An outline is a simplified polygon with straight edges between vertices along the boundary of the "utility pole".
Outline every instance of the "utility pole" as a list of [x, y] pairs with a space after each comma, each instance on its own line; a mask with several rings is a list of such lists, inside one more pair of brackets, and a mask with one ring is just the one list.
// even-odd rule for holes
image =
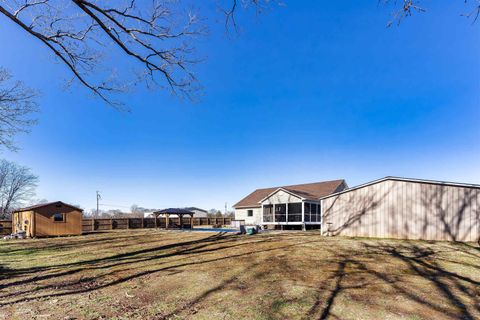
[[226, 218], [227, 214], [227, 202], [225, 202], [225, 208], [224, 215]]
[[99, 192], [100, 191], [96, 191], [96, 201], [97, 205], [96, 212], [98, 218], [99, 215], [99, 201], [101, 198], [101, 196]]

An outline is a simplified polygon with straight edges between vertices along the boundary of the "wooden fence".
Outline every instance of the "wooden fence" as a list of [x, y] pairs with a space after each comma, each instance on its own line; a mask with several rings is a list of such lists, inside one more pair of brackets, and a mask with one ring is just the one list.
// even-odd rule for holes
[[[113, 218], [87, 219], [83, 219], [82, 224], [82, 231], [84, 232], [113, 230], [118, 229], [161, 228], [166, 228], [166, 217], [158, 217], [157, 219], [153, 218]], [[232, 220], [231, 218], [205, 218], [195, 217], [191, 219], [188, 217], [184, 217], [182, 222], [184, 228], [189, 228], [192, 223], [195, 226], [202, 226], [217, 225], [221, 226], [230, 225]], [[0, 220], [0, 236], [8, 235], [12, 233], [12, 220]], [[169, 218], [169, 228], [181, 228], [179, 218]]]
[[0, 220], [0, 236], [8, 235], [12, 233], [12, 224], [11, 220]]
[[[160, 217], [156, 218], [107, 218], [83, 219], [82, 226], [83, 232], [102, 231], [121, 229], [159, 228], [167, 228], [166, 224], [167, 220], [165, 217]], [[207, 218], [193, 217], [195, 218], [183, 217], [181, 227], [179, 218], [168, 218], [168, 228], [188, 228], [198, 226], [204, 226], [217, 225], [219, 226], [230, 225], [232, 220], [231, 218]]]

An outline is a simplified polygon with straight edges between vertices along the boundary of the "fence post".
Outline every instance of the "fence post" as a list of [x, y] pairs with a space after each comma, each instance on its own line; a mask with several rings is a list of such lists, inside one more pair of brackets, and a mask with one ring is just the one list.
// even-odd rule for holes
[[223, 217], [223, 224], [221, 225], [225, 225], [225, 217]]
[[110, 219], [110, 230], [113, 230], [113, 219]]
[[144, 222], [144, 218], [142, 216], [141, 221], [142, 221], [141, 224], [142, 222], [141, 228], [144, 228], [145, 226]]
[[131, 219], [127, 218], [127, 229], [129, 229], [129, 220]]
[[96, 219], [92, 218], [92, 223], [91, 228], [92, 226], [92, 231], [95, 231], [95, 220]]

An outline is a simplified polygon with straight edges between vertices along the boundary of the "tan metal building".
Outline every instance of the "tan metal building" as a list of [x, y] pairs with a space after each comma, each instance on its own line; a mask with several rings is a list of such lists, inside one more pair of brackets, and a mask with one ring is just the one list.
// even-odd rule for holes
[[394, 177], [386, 177], [322, 198], [321, 203], [322, 220], [321, 227], [322, 234], [347, 236], [410, 239], [464, 241], [479, 241], [480, 235], [480, 185], [466, 184]]
[[27, 237], [59, 236], [72, 235], [78, 235], [82, 234], [82, 228], [83, 210], [74, 206], [58, 201], [56, 202], [46, 203], [20, 209], [14, 212], [12, 216], [12, 228], [14, 233], [21, 231], [26, 231]]

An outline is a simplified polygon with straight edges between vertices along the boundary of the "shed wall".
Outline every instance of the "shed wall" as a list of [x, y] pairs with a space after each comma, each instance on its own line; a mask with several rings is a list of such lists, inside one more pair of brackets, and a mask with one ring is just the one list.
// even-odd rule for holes
[[388, 238], [435, 240], [468, 241], [477, 241], [480, 237], [480, 189], [475, 188], [393, 180], [387, 180], [327, 198], [322, 200], [323, 220], [323, 227], [324, 233], [329, 232], [333, 235]]
[[[83, 216], [82, 212], [67, 206], [57, 207], [53, 205], [50, 206], [39, 208], [35, 210], [35, 236], [51, 236], [74, 235], [78, 235], [82, 234], [82, 222]], [[56, 213], [65, 213], [65, 222], [57, 222], [53, 221], [53, 215]]]
[[13, 213], [12, 218], [12, 233], [16, 233], [20, 231], [26, 231], [26, 236], [31, 238], [34, 234], [34, 232], [33, 211], [25, 211], [21, 212], [17, 212]]
[[[63, 205], [52, 204], [50, 205], [26, 211], [15, 212], [12, 216], [12, 232], [15, 233], [22, 230], [26, 231], [28, 237], [43, 236], [82, 235], [82, 223], [83, 215], [81, 211], [72, 207]], [[53, 218], [55, 213], [64, 213], [65, 220], [61, 222], [55, 222]]]

